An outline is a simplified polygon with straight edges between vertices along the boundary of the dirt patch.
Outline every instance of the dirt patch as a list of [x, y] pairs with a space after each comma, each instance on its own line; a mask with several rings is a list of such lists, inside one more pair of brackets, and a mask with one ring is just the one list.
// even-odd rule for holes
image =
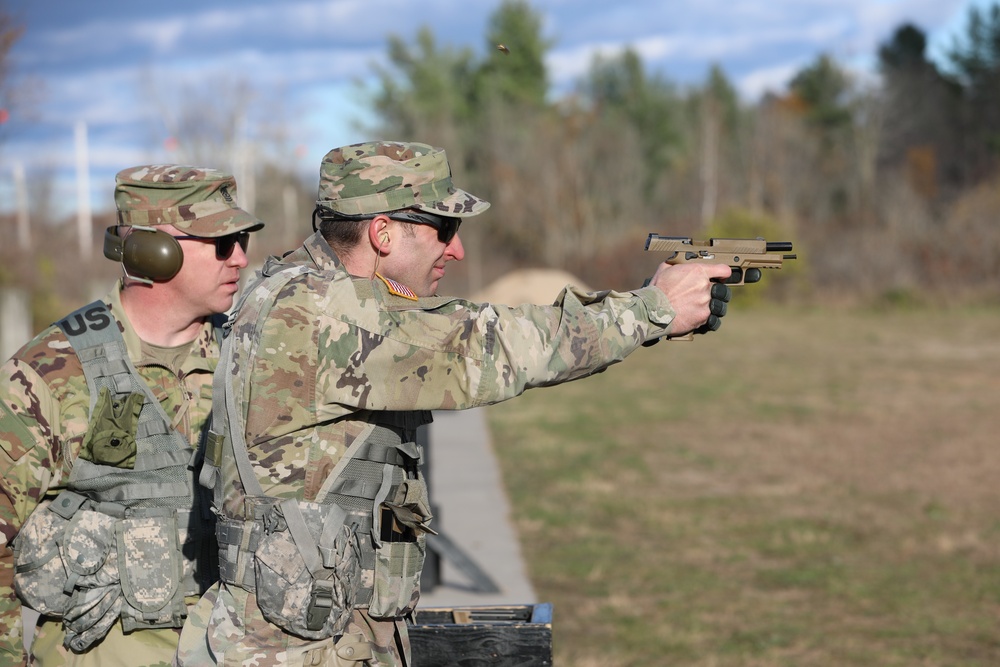
[[486, 302], [514, 306], [526, 304], [550, 305], [566, 285], [573, 285], [585, 291], [590, 291], [589, 287], [573, 275], [563, 271], [551, 269], [524, 269], [511, 272], [504, 276], [474, 295], [472, 300], [478, 302]]

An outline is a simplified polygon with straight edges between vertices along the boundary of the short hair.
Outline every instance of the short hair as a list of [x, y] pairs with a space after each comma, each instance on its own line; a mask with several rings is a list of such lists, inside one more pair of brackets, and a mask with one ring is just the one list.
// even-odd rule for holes
[[[341, 215], [319, 205], [313, 212], [314, 221], [319, 220], [314, 225], [336, 254], [346, 254], [362, 243], [370, 221], [378, 215], [384, 215], [391, 218], [397, 211], [388, 211], [383, 213], [368, 215], [362, 217]], [[405, 224], [402, 232], [407, 236], [413, 237], [415, 233], [412, 224]]]
[[316, 227], [326, 241], [337, 254], [347, 254], [361, 242], [370, 221], [374, 216], [362, 218], [341, 216], [323, 207], [317, 207], [314, 211], [314, 220], [319, 220]]

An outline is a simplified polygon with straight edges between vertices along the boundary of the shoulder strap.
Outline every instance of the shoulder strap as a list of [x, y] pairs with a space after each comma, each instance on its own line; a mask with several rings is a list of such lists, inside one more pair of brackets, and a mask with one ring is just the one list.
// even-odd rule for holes
[[[263, 270], [259, 281], [243, 294], [226, 325], [226, 334], [221, 348], [219, 364], [213, 380], [213, 411], [212, 418], [213, 430], [209, 437], [206, 459], [199, 480], [202, 485], [216, 490], [215, 498], [217, 505], [222, 503], [219, 472], [223, 449], [227, 443], [232, 447], [239, 477], [248, 496], [264, 496], [263, 491], [249, 461], [245, 438], [245, 424], [241, 401], [251, 374], [248, 368], [242, 376], [237, 375], [241, 380], [239, 397], [234, 390], [234, 359], [252, 360], [260, 338], [250, 341], [247, 349], [238, 353], [234, 351], [234, 338], [231, 329], [239, 313], [255, 320], [254, 331], [258, 331], [273, 306], [278, 291], [295, 277], [316, 270], [307, 265], [296, 265], [268, 274], [268, 266]], [[252, 294], [254, 298], [252, 305], [247, 305]]]
[[97, 300], [72, 313], [57, 323], [78, 356], [90, 391], [90, 410], [92, 411], [98, 399], [100, 378], [109, 378], [109, 388], [115, 393], [141, 392], [154, 407], [164, 424], [169, 424], [169, 420], [158, 401], [129, 358], [124, 339], [111, 312], [103, 301]]

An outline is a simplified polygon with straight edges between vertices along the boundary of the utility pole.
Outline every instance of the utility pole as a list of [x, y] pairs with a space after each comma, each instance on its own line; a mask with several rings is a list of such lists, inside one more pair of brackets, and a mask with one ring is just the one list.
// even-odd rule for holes
[[30, 251], [31, 244], [25, 174], [23, 164], [19, 161], [15, 161], [13, 168], [13, 174], [17, 215], [18, 244], [20, 249], [25, 252]]
[[87, 126], [85, 121], [77, 121], [75, 128], [77, 198], [77, 220], [79, 244], [79, 255], [84, 262], [90, 262], [93, 247], [89, 168], [89, 154], [87, 132]]
[[234, 174], [239, 192], [239, 203], [242, 208], [252, 214], [255, 208], [256, 201], [253, 147], [250, 143], [247, 136], [248, 132], [247, 121], [245, 114], [241, 113], [236, 120], [235, 125], [234, 150]]
[[294, 247], [296, 235], [295, 232], [299, 224], [298, 213], [297, 192], [295, 187], [291, 184], [286, 184], [283, 189], [283, 203], [285, 222], [282, 237], [282, 243], [283, 247]]

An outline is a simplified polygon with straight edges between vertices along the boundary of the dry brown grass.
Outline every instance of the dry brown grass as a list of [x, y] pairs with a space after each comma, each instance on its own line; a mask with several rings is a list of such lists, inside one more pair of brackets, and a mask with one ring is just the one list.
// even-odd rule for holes
[[721, 331], [689, 343], [662, 343], [593, 378], [550, 389], [490, 409], [490, 421], [534, 585], [542, 599], [553, 602], [558, 665], [824, 666], [829, 665], [1000, 665], [1000, 447], [1000, 311], [741, 311], [736, 305]]

